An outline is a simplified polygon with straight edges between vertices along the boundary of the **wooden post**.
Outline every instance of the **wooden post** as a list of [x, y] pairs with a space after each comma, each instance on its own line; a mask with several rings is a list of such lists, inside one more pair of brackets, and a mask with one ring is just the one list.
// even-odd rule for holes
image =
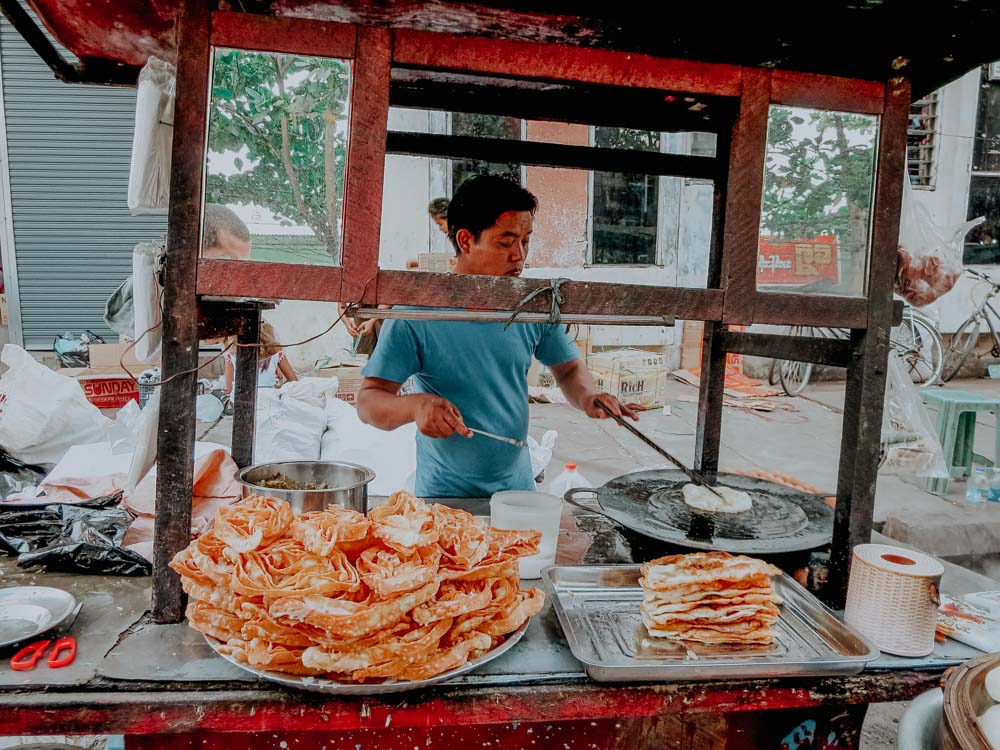
[[151, 614], [157, 623], [179, 622], [183, 616], [183, 594], [178, 576], [166, 566], [175, 554], [189, 543], [190, 533], [195, 433], [195, 400], [198, 359], [198, 335], [196, 277], [201, 232], [202, 198], [209, 75], [209, 10], [206, 0], [185, 0], [177, 24], [178, 58], [166, 264], [164, 278], [164, 299], [161, 404], [157, 448], [157, 512], [154, 540], [154, 573]]
[[255, 309], [245, 314], [238, 339], [235, 368], [235, 384], [233, 397], [234, 409], [232, 444], [232, 456], [239, 469], [253, 464], [254, 435], [257, 391], [258, 365], [260, 352], [257, 347], [259, 343], [260, 311]]
[[[710, 481], [714, 480], [718, 470], [725, 374], [725, 362], [726, 354], [722, 348], [721, 334], [725, 328], [719, 320], [704, 323], [700, 371], [698, 414], [694, 463], [694, 468]], [[717, 179], [714, 185], [711, 244], [707, 282], [708, 288], [718, 288], [721, 284], [727, 195], [727, 185], [725, 179]], [[720, 135], [717, 140], [717, 158], [729, 161], [731, 144], [730, 139]]]
[[388, 120], [392, 35], [387, 28], [360, 27], [358, 31], [357, 53], [352, 74], [348, 154], [345, 179], [343, 249], [342, 264], [344, 271], [339, 301], [373, 303], [377, 297], [375, 279], [378, 269], [383, 181]]
[[829, 604], [837, 608], [844, 607], [852, 552], [856, 545], [870, 542], [879, 456], [889, 337], [893, 315], [892, 293], [896, 264], [902, 192], [905, 172], [905, 152], [910, 96], [909, 81], [900, 78], [891, 80], [886, 87], [885, 110], [880, 124], [871, 254], [867, 292], [869, 313], [867, 330], [852, 330], [852, 354], [846, 389], [834, 532], [829, 583], [823, 594]]

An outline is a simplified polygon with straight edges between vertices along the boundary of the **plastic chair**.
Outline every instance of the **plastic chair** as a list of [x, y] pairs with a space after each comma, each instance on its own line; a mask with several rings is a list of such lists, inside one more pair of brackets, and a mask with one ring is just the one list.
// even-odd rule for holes
[[[952, 478], [965, 478], [971, 474], [973, 462], [992, 467], [1000, 456], [1000, 398], [956, 390], [921, 391], [924, 403], [938, 409], [936, 428]], [[977, 412], [992, 412], [996, 420], [995, 450], [993, 460], [973, 451]], [[939, 495], [947, 495], [950, 479], [931, 478], [926, 481], [926, 491]]]

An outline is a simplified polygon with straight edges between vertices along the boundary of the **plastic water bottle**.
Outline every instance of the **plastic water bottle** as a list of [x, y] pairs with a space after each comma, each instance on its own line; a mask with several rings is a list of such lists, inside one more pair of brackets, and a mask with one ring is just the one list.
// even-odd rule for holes
[[990, 493], [990, 478], [985, 467], [975, 467], [972, 475], [969, 480], [967, 485], [966, 498], [967, 502], [978, 504], [984, 503], [988, 501]]
[[988, 471], [989, 481], [989, 490], [987, 499], [991, 502], [1000, 503], [1000, 470], [993, 468]]
[[583, 474], [579, 472], [575, 463], [570, 462], [565, 464], [564, 471], [559, 474], [556, 478], [552, 480], [548, 487], [548, 493], [557, 497], [563, 498], [569, 489], [578, 488], [590, 488], [594, 486]]

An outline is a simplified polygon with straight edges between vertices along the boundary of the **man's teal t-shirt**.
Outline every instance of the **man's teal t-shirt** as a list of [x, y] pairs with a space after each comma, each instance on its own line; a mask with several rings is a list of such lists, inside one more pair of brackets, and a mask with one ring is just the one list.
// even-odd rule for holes
[[[468, 427], [524, 441], [529, 431], [527, 375], [533, 356], [548, 367], [578, 359], [579, 351], [559, 324], [512, 324], [505, 332], [503, 323], [389, 320], [382, 326], [375, 351], [363, 371], [364, 376], [402, 383], [413, 375], [417, 391], [441, 396], [456, 406]], [[535, 490], [528, 451], [476, 434], [470, 439], [457, 434], [447, 438], [431, 438], [418, 433], [415, 493], [422, 497], [488, 497], [501, 490]]]

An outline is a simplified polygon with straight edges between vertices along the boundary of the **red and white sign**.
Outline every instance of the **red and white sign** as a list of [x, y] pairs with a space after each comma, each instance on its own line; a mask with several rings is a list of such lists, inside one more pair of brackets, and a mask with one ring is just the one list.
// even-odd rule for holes
[[823, 280], [836, 283], [839, 279], [837, 238], [830, 236], [819, 236], [809, 239], [785, 240], [767, 236], [761, 236], [759, 246], [757, 280], [758, 286], [777, 285], [801, 285]]

